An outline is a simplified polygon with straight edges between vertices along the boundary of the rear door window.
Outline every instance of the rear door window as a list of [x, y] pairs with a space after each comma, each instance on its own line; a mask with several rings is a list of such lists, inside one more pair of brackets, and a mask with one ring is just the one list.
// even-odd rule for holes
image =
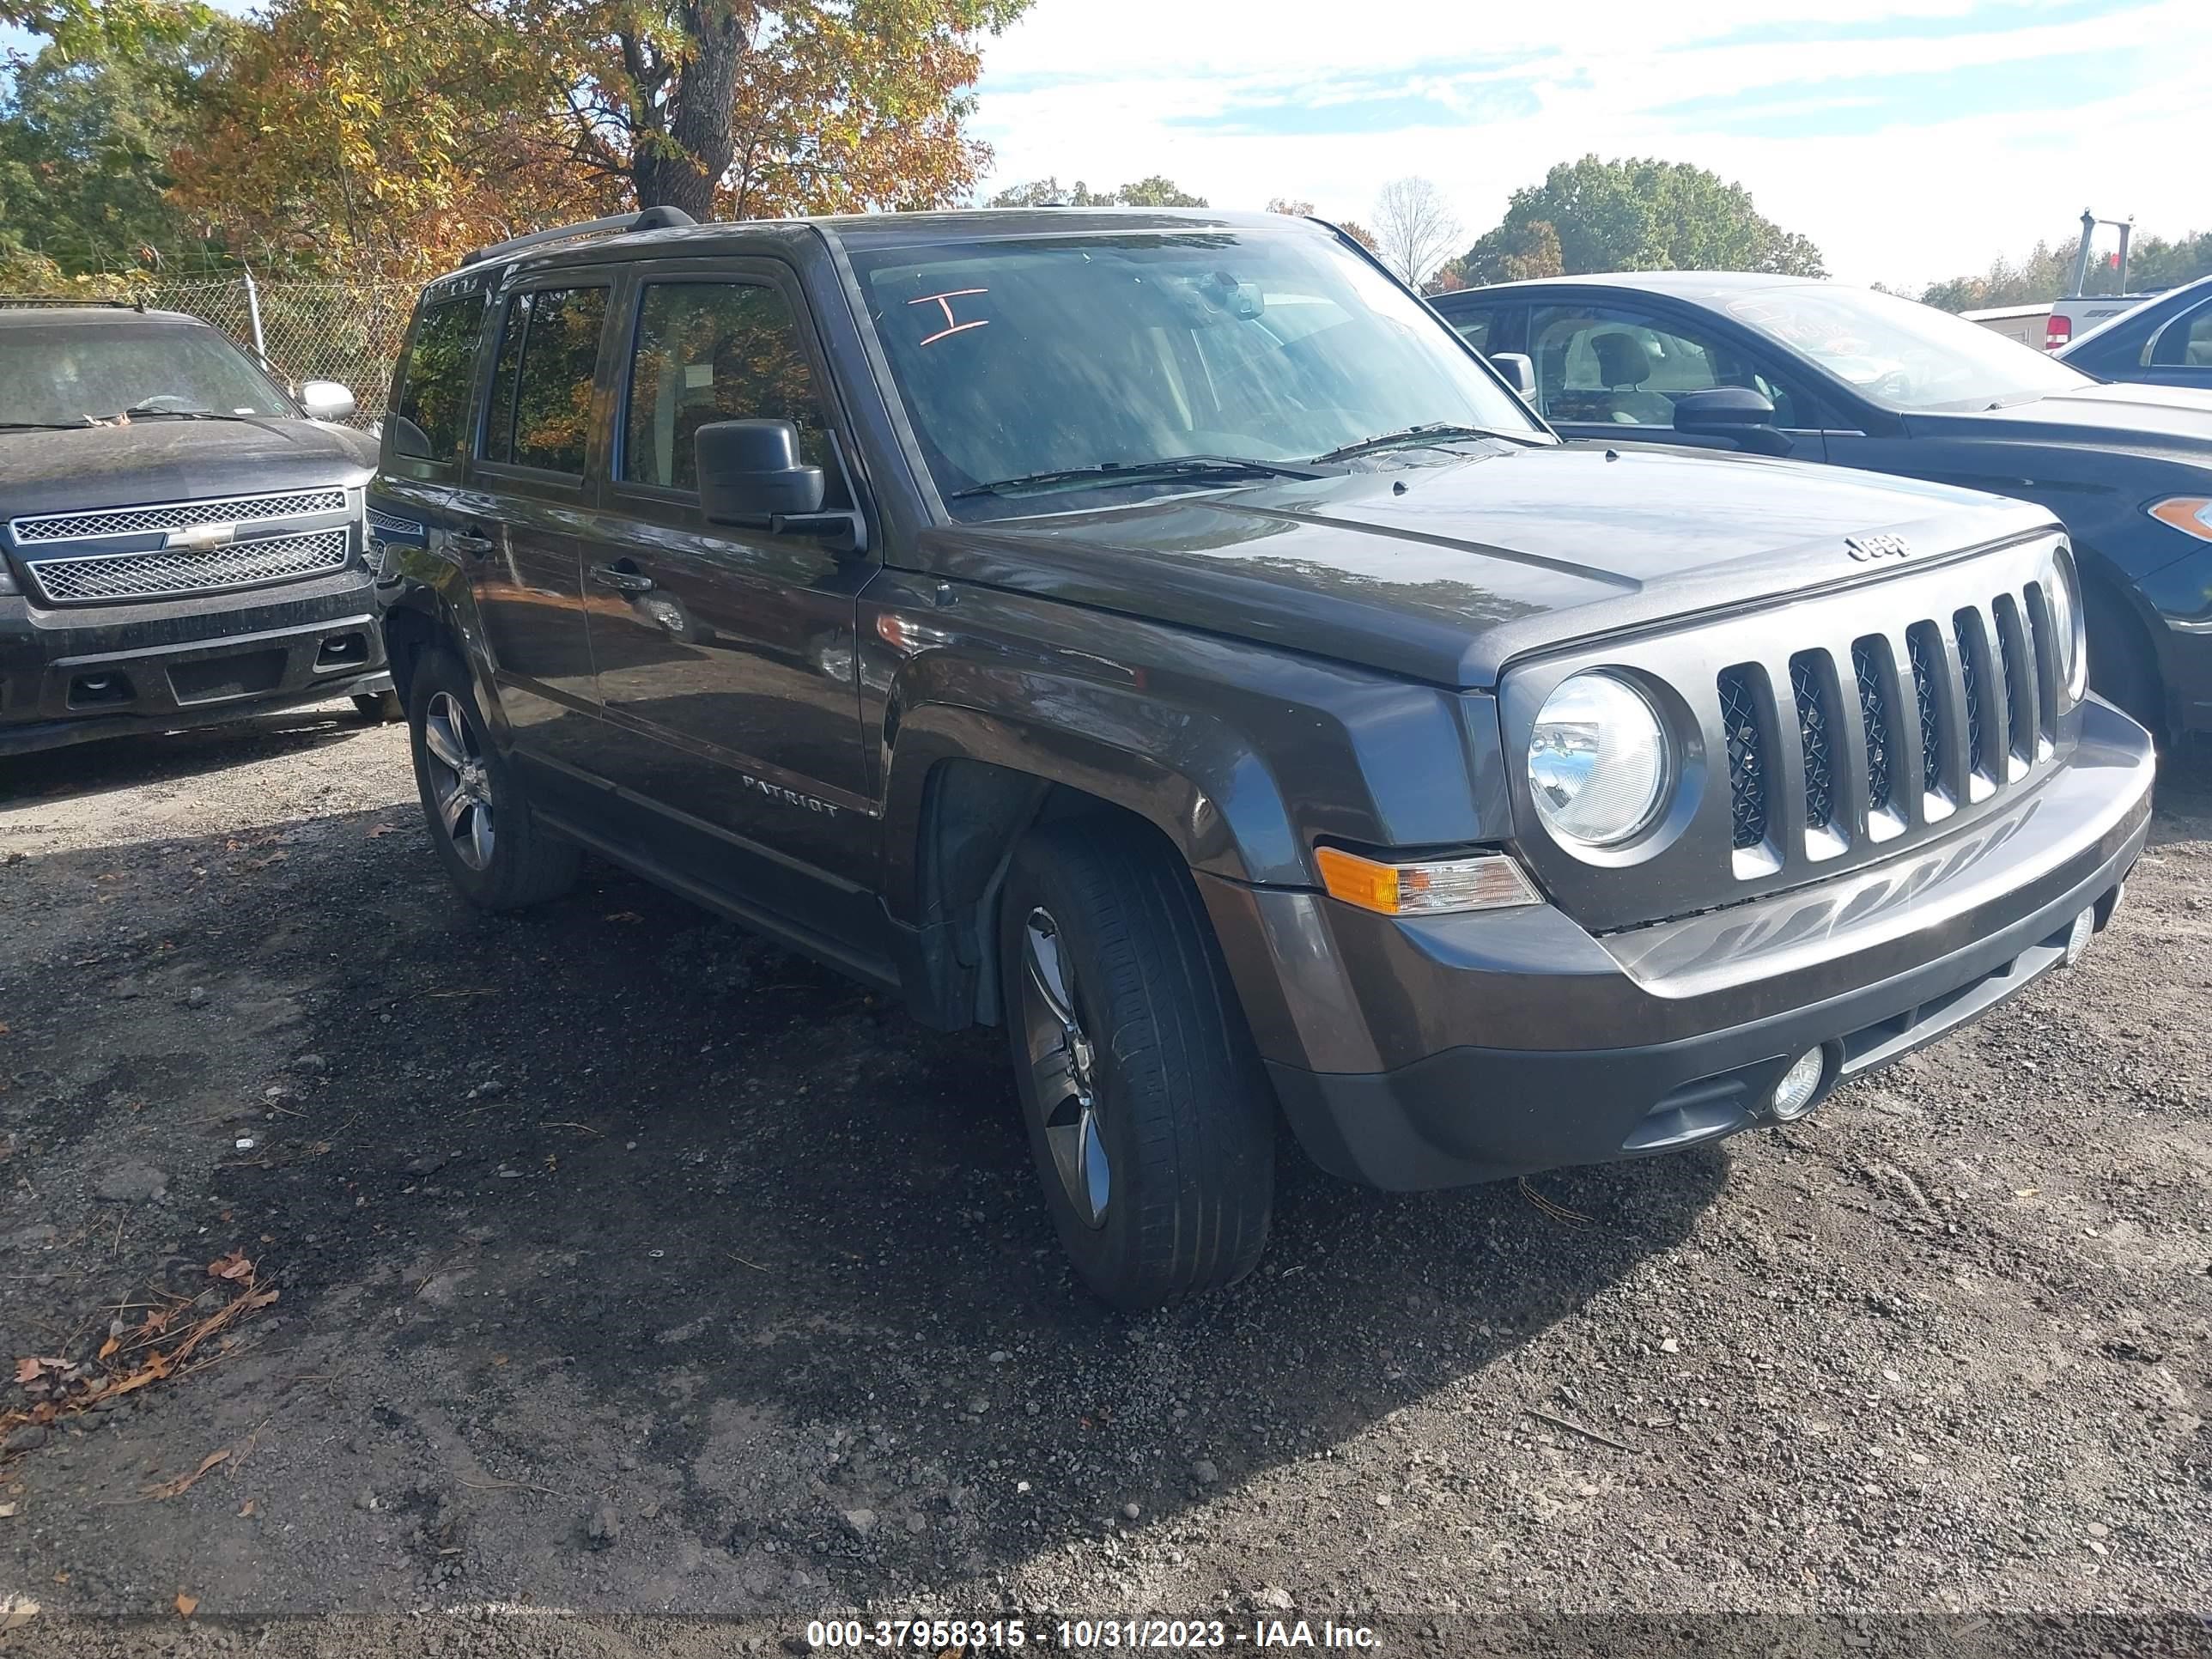
[[2212, 301], [2208, 301], [2191, 311], [2167, 323], [2158, 335], [2151, 355], [2154, 366], [2187, 368], [2212, 371]]
[[474, 294], [427, 307], [417, 320], [393, 408], [391, 433], [394, 453], [411, 459], [451, 464], [458, 461], [463, 452], [472, 375], [483, 308], [482, 295]]
[[1688, 393], [1731, 386], [1757, 390], [1776, 405], [1775, 425], [1790, 428], [1811, 423], [1799, 415], [1800, 398], [1729, 343], [1696, 335], [1624, 308], [1568, 306], [1538, 308], [1532, 319], [1530, 335], [1540, 408], [1551, 419], [1563, 422], [1672, 428], [1674, 404]]
[[585, 472], [590, 429], [594, 378], [609, 291], [605, 286], [528, 290], [510, 296], [504, 318], [481, 453], [488, 460], [578, 477]]

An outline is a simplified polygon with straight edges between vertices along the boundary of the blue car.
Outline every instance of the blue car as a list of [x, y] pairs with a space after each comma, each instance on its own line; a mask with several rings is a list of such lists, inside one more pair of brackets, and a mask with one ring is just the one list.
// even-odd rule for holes
[[1568, 438], [1656, 444], [1823, 462], [1973, 488], [2033, 501], [2067, 526], [2086, 580], [2090, 657], [2096, 689], [2154, 730], [2172, 737], [2212, 731], [2212, 389], [2110, 382], [1953, 315], [1895, 296], [1824, 281], [1759, 274], [1660, 271], [1540, 279], [1437, 295], [1434, 307], [1520, 384], [1540, 413]]
[[2061, 361], [2102, 380], [2212, 389], [2212, 276], [2145, 301], [2087, 333], [2056, 354]]

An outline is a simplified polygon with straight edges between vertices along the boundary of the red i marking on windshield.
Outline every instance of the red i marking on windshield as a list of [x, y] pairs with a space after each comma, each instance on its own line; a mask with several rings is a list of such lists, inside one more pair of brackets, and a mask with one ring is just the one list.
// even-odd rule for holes
[[987, 325], [988, 319], [979, 319], [963, 323], [957, 320], [950, 301], [954, 298], [988, 293], [987, 288], [971, 288], [921, 297], [908, 301], [910, 306], [936, 303], [941, 307], [947, 326], [920, 341], [919, 344], [925, 347], [953, 334]]

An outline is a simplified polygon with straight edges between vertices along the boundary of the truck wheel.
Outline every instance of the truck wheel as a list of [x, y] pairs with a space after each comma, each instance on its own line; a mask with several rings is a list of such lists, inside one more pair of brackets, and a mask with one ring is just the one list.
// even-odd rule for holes
[[1070, 820], [1031, 831], [1017, 848], [1001, 902], [1000, 945], [1007, 1030], [1030, 1145], [1057, 1231], [1085, 1284], [1110, 1304], [1133, 1312], [1237, 1280], [1255, 1266], [1267, 1238], [1273, 1183], [1274, 1099], [1197, 894], [1181, 862], [1140, 832], [1097, 821]]
[[481, 727], [469, 674], [453, 656], [441, 651], [425, 654], [414, 677], [409, 714], [410, 745], [419, 790], [434, 848], [453, 883], [467, 899], [495, 912], [519, 908], [557, 897], [574, 883], [580, 863], [580, 849], [545, 832], [533, 818], [520, 779]]
[[406, 710], [396, 690], [387, 689], [382, 691], [356, 695], [350, 700], [363, 719], [373, 724], [386, 724], [398, 721], [405, 717]]

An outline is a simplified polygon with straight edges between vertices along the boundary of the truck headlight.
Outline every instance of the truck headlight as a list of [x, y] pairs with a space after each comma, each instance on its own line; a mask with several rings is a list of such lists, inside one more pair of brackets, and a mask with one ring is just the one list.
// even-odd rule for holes
[[1528, 778], [1537, 811], [1552, 834], [1568, 842], [1603, 848], [1626, 841], [1650, 825], [1663, 806], [1671, 767], [1670, 746], [1663, 723], [1648, 699], [1626, 679], [1602, 672], [1572, 675], [1553, 691], [1537, 714], [1527, 756]]
[[2078, 702], [2086, 690], [2087, 673], [2085, 625], [2078, 576], [2069, 555], [2063, 547], [2055, 554], [2045, 591], [2056, 643], [2057, 661], [2067, 703]]

